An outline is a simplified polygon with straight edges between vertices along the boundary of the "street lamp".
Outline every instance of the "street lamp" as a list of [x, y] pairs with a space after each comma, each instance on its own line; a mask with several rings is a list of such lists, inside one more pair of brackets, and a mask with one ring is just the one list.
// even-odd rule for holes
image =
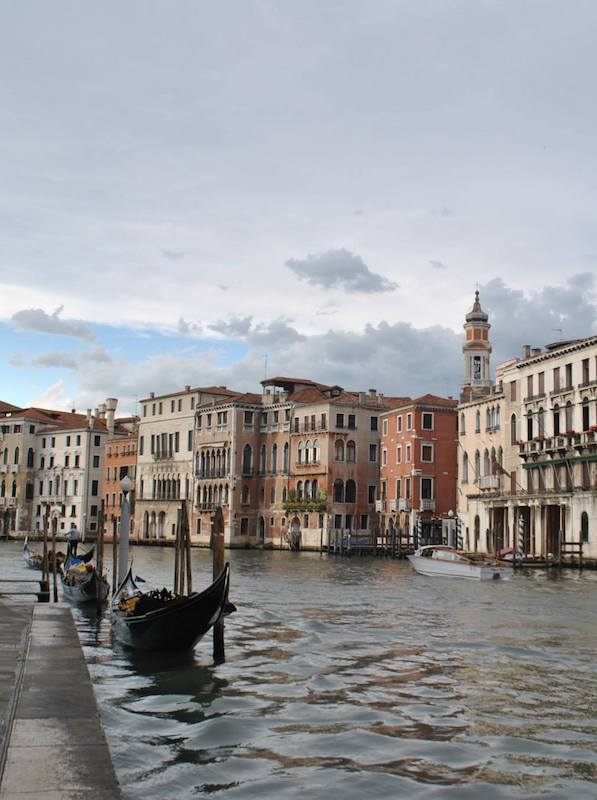
[[120, 524], [120, 528], [118, 576], [119, 585], [123, 582], [126, 577], [128, 570], [129, 552], [129, 535], [130, 513], [129, 494], [132, 487], [132, 483], [128, 475], [124, 475], [120, 482], [123, 495], [121, 507]]

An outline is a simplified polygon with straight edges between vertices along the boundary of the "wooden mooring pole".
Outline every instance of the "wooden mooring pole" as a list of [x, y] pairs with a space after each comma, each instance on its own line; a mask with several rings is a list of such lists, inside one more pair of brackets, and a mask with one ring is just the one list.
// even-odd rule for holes
[[97, 575], [99, 580], [99, 584], [97, 592], [97, 613], [100, 613], [102, 604], [101, 595], [101, 586], [103, 570], [104, 542], [104, 501], [102, 500], [100, 504], [98, 520], [97, 550], [96, 557]]
[[112, 594], [114, 594], [119, 585], [118, 578], [118, 521], [116, 517], [112, 517], [112, 554], [113, 568], [112, 572], [113, 576], [112, 583]]
[[58, 602], [57, 570], [56, 543], [56, 535], [58, 520], [56, 516], [54, 516], [51, 521], [52, 529], [52, 563], [53, 585], [53, 599], [55, 603]]
[[[224, 568], [224, 520], [222, 510], [219, 505], [214, 513], [213, 526], [211, 540], [213, 563], [213, 579], [215, 580], [220, 574]], [[224, 619], [221, 617], [215, 624], [213, 628], [213, 656], [215, 663], [223, 663], [225, 659], [224, 624]]]

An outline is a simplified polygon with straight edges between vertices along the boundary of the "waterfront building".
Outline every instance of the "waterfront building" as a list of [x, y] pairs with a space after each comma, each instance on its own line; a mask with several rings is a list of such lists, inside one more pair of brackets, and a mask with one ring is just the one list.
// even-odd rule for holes
[[119, 527], [122, 501], [123, 497], [120, 482], [127, 475], [133, 484], [129, 496], [129, 501], [131, 512], [131, 526], [134, 517], [138, 435], [137, 427], [138, 418], [131, 418], [130, 423], [134, 428], [132, 432], [125, 435], [107, 438], [104, 444], [104, 463], [103, 482], [101, 494], [104, 499], [104, 530], [109, 535]]
[[58, 532], [66, 532], [73, 521], [86, 536], [94, 537], [97, 531], [104, 439], [126, 430], [114, 419], [117, 401], [111, 398], [95, 410], [95, 415], [89, 410], [83, 414], [30, 407], [3, 409], [0, 413], [0, 529], [4, 534], [33, 532], [42, 530], [44, 510], [48, 509], [56, 522]]
[[385, 398], [374, 390], [367, 392], [349, 392], [338, 386], [330, 386], [307, 379], [275, 377], [262, 381], [262, 393], [238, 395], [221, 400], [212, 407], [203, 405], [196, 408], [195, 451], [194, 540], [209, 543], [211, 515], [216, 505], [222, 505], [225, 519], [225, 540], [228, 546], [299, 546], [303, 548], [319, 548], [333, 531], [369, 532], [376, 526], [375, 505], [379, 464], [379, 416], [386, 409], [402, 402], [405, 398]]
[[380, 517], [380, 526], [383, 531], [411, 531], [416, 526], [426, 533], [434, 524], [441, 525], [441, 518], [456, 512], [457, 458], [457, 400], [427, 394], [413, 400], [406, 401], [396, 408], [380, 415], [381, 431], [381, 458], [377, 507]]
[[[555, 342], [542, 349], [524, 345], [521, 358], [513, 358], [497, 366], [495, 385], [479, 387], [471, 394], [466, 375], [460, 403], [458, 508], [465, 534], [465, 545], [482, 552], [493, 552], [520, 544], [524, 552], [538, 556], [559, 555], [561, 542], [576, 544], [563, 547], [578, 552], [578, 544], [582, 541], [584, 557], [597, 558], [597, 538], [594, 533], [597, 523], [597, 336], [576, 340]], [[467, 324], [483, 323], [477, 296], [475, 315]]]
[[159, 395], [153, 393], [141, 402], [142, 411], [138, 426], [137, 464], [135, 510], [133, 527], [137, 536], [144, 539], [173, 539], [175, 535], [179, 509], [181, 500], [192, 500], [194, 431], [196, 407], [212, 405], [237, 393], [222, 387], [191, 388], [190, 384], [181, 391]]

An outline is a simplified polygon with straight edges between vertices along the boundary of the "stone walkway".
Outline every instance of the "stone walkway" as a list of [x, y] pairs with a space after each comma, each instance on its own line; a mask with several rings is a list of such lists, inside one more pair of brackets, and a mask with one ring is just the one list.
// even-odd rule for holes
[[120, 800], [121, 795], [100, 719], [92, 685], [69, 606], [59, 604], [36, 604], [30, 606], [0, 602], [0, 711], [2, 715], [2, 740], [5, 754], [0, 785], [0, 800]]

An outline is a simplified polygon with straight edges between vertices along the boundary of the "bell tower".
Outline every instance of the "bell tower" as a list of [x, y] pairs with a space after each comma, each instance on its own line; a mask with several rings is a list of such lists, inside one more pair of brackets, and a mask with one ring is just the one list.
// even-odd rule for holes
[[479, 299], [479, 293], [477, 289], [472, 310], [466, 316], [464, 327], [466, 338], [462, 349], [465, 361], [465, 368], [464, 381], [461, 387], [461, 402], [483, 397], [491, 391], [490, 362], [490, 356], [492, 349], [489, 339], [489, 328], [488, 315], [482, 310]]

